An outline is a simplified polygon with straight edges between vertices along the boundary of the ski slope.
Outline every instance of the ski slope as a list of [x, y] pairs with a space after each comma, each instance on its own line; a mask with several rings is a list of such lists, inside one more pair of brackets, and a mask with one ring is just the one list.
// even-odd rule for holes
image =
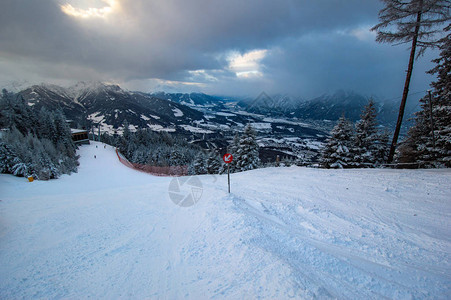
[[[159, 299], [224, 299], [269, 298], [407, 299], [418, 298], [447, 299], [451, 294], [451, 170], [324, 170], [293, 167], [261, 169], [232, 175], [232, 193], [227, 195], [227, 176], [199, 176], [202, 187], [200, 201], [191, 207], [179, 207], [171, 201], [168, 190], [171, 178], [156, 177], [127, 168], [118, 161], [113, 148], [99, 143], [81, 147], [79, 172], [56, 180], [28, 182], [23, 178], [0, 174], [0, 299], [40, 298]], [[179, 193], [191, 193], [191, 188], [185, 183]]]

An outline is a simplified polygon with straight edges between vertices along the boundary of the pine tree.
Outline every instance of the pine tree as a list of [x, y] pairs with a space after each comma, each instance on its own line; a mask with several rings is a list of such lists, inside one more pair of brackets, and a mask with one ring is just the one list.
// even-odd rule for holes
[[354, 156], [351, 150], [354, 145], [352, 123], [343, 116], [339, 120], [337, 124], [331, 132], [331, 137], [327, 141], [327, 143], [321, 154], [320, 165], [325, 168], [348, 168], [355, 167], [355, 164], [353, 162]]
[[[432, 61], [438, 65], [429, 72], [433, 74], [437, 74], [437, 81], [430, 84], [434, 89], [431, 99], [431, 103], [428, 95], [420, 100], [422, 109], [415, 116], [415, 125], [409, 130], [407, 139], [400, 150], [399, 162], [417, 163], [422, 167], [435, 167], [440, 166], [451, 167], [451, 34], [448, 34], [445, 38], [441, 39], [440, 51], [440, 57]], [[434, 132], [435, 142], [432, 137], [432, 130], [430, 110], [432, 104], [432, 114], [434, 125]], [[447, 29], [448, 33], [451, 28], [451, 24]]]
[[432, 61], [436, 63], [436, 67], [429, 71], [429, 73], [437, 75], [437, 81], [431, 83], [431, 85], [434, 89], [432, 101], [435, 139], [435, 148], [434, 146], [435, 157], [438, 163], [447, 167], [451, 167], [451, 24], [445, 29], [448, 33], [444, 38], [440, 40], [440, 57]]
[[182, 166], [186, 164], [185, 158], [181, 149], [175, 149], [171, 151], [170, 158], [170, 164], [174, 166]]
[[240, 138], [238, 147], [236, 151], [236, 171], [243, 171], [255, 169], [260, 166], [259, 151], [259, 147], [256, 141], [256, 132], [249, 123], [245, 128], [243, 133]]
[[210, 153], [208, 156], [206, 163], [206, 167], [208, 175], [209, 174], [218, 174], [220, 170], [221, 166], [221, 162], [220, 164], [219, 157], [215, 154], [217, 153]]
[[[411, 78], [413, 69], [414, 60], [416, 53], [416, 48], [419, 47], [419, 56], [428, 48], [437, 46], [438, 42], [435, 37], [439, 31], [437, 27], [445, 22], [449, 22], [450, 18], [450, 0], [409, 0], [405, 1], [395, 0], [381, 0], [385, 3], [385, 7], [380, 11], [379, 16], [381, 22], [371, 29], [377, 32], [376, 42], [401, 43], [411, 43], [411, 49], [409, 61], [401, 104], [395, 131], [388, 158], [388, 162], [392, 162], [401, 126]], [[396, 26], [396, 31], [391, 30]]]
[[0, 140], [0, 173], [5, 173], [9, 174], [12, 173], [12, 169], [14, 160], [18, 157], [17, 156], [8, 144], [5, 143]]
[[189, 168], [189, 174], [192, 175], [198, 175], [207, 174], [206, 159], [204, 154], [202, 153], [200, 153], [190, 165]]
[[383, 163], [386, 159], [387, 145], [387, 135], [379, 133], [377, 126], [377, 119], [376, 121], [377, 114], [374, 101], [371, 98], [369, 102], [365, 107], [362, 112], [360, 120], [356, 123], [355, 128], [354, 146], [351, 152], [354, 154], [354, 161], [356, 166], [361, 167], [375, 167]]

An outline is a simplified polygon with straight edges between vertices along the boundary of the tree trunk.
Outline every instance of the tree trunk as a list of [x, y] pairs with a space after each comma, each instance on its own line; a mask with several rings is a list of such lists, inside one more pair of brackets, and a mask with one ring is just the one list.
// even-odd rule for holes
[[421, 19], [422, 11], [422, 7], [423, 1], [420, 1], [420, 6], [419, 10], [417, 14], [417, 20], [413, 38], [412, 43], [410, 56], [406, 78], [403, 94], [400, 106], [399, 113], [395, 130], [389, 153], [388, 159], [388, 163], [391, 163], [393, 160], [396, 147], [402, 123], [406, 102], [409, 90], [409, 87], [412, 74], [413, 67], [415, 56], [417, 42]]

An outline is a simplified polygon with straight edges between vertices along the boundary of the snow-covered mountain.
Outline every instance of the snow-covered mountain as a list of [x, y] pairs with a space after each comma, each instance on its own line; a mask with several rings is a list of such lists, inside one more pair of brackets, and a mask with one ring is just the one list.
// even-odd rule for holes
[[223, 107], [223, 99], [219, 97], [209, 95], [202, 93], [174, 93], [159, 92], [153, 93], [151, 95], [158, 98], [172, 101], [178, 103], [190, 106], [205, 106], [203, 107], [219, 106]]
[[286, 115], [290, 115], [299, 105], [302, 101], [302, 99], [297, 98], [287, 95], [274, 95], [270, 96], [265, 92], [263, 92], [254, 99], [248, 98], [243, 100], [238, 103], [238, 106], [242, 107], [247, 111], [253, 113], [269, 115], [275, 116]]
[[[330, 94], [324, 94], [318, 97], [308, 100], [304, 100], [286, 95], [278, 95], [270, 96], [263, 91], [255, 100], [248, 98], [239, 102], [238, 106], [248, 112], [253, 113], [261, 114], [274, 117], [294, 118], [313, 120], [326, 120], [335, 121], [339, 119], [343, 113], [350, 121], [356, 121], [360, 119], [360, 115], [364, 106], [368, 104], [370, 97], [365, 96], [352, 91], [346, 91], [340, 90]], [[390, 127], [394, 126], [398, 115], [399, 103], [395, 101], [380, 101], [376, 98], [373, 98], [378, 109], [378, 120], [380, 124]], [[418, 101], [412, 99], [407, 105], [405, 114], [406, 120], [414, 114]]]
[[66, 117], [72, 120], [76, 120], [85, 114], [85, 107], [81, 104], [73, 99], [71, 91], [59, 86], [48, 84], [43, 84], [39, 85], [34, 85], [18, 93], [29, 103], [27, 104], [39, 110], [43, 107], [52, 110], [61, 109], [65, 113]]
[[343, 113], [349, 119], [354, 121], [359, 119], [363, 107], [368, 104], [368, 98], [366, 97], [351, 91], [345, 91], [341, 90], [331, 94], [326, 94], [308, 101], [302, 103], [295, 109], [294, 116], [305, 119], [326, 120], [338, 120]]
[[177, 125], [190, 123], [203, 120], [203, 113], [181, 104], [161, 99], [145, 93], [125, 91], [118, 86], [100, 83], [89, 83], [81, 82], [73, 86], [66, 88], [53, 85], [36, 85], [20, 92], [24, 99], [28, 101], [29, 105], [39, 108], [44, 106], [50, 109], [62, 109], [68, 118], [84, 126], [92, 124], [100, 124], [103, 131], [112, 132], [121, 128], [125, 120], [132, 126], [144, 128], [148, 127], [157, 130], [173, 131]]

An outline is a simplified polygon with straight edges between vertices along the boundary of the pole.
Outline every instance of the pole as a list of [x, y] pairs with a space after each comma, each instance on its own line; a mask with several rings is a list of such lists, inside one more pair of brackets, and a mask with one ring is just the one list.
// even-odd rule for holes
[[100, 122], [98, 125], [98, 140], [100, 143]]
[[421, 20], [422, 12], [423, 1], [420, 0], [420, 9], [417, 14], [417, 20], [413, 38], [412, 43], [410, 56], [406, 78], [403, 94], [400, 106], [398, 118], [393, 138], [390, 148], [388, 159], [388, 163], [391, 163], [393, 160], [401, 127], [407, 98], [409, 90], [410, 81], [412, 74], [418, 35], [420, 28], [420, 24]]
[[230, 164], [227, 164], [228, 168], [228, 192], [230, 195]]
[[435, 142], [434, 125], [433, 116], [432, 103], [432, 99], [431, 90], [428, 90], [429, 96], [429, 100], [430, 118], [431, 128], [432, 136], [433, 148], [435, 148]]

